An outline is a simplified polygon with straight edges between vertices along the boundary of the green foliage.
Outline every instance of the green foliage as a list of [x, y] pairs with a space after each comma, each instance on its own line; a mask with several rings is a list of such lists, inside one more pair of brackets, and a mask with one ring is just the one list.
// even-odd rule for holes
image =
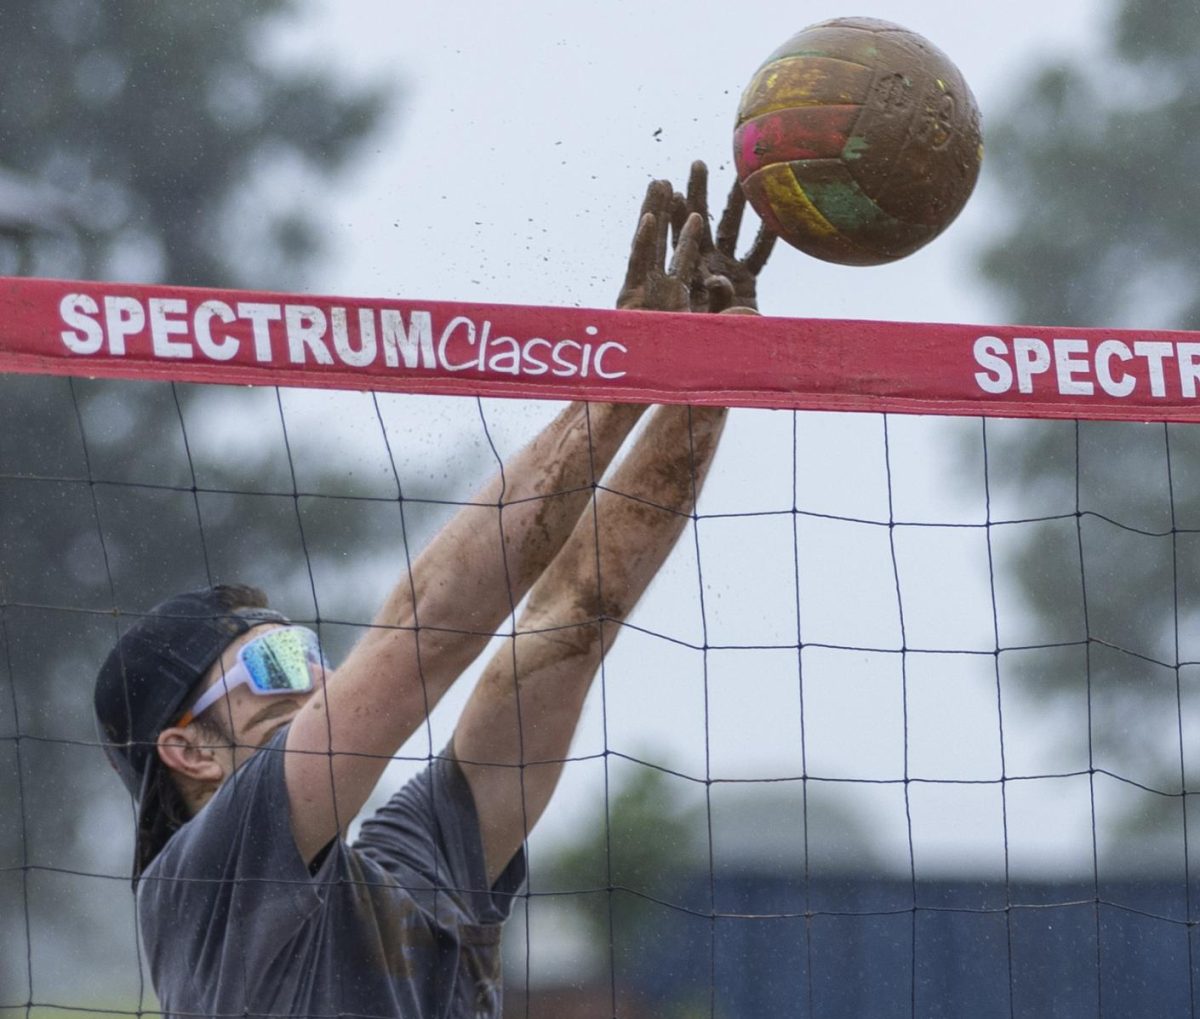
[[[1058, 739], [1075, 745], [1074, 766], [1114, 772], [1168, 796], [1125, 789], [1128, 805], [1106, 819], [1133, 855], [1167, 835], [1181, 846], [1184, 782], [1196, 787], [1195, 754], [1180, 726], [1179, 705], [1188, 711], [1200, 646], [1193, 635], [1200, 608], [1195, 527], [1200, 527], [1200, 437], [1194, 427], [1047, 423], [993, 430], [988, 445], [993, 490], [1022, 493], [1031, 515], [1059, 517], [1005, 529], [1016, 549], [1006, 564], [1034, 617], [1031, 640], [1064, 646], [1010, 654], [1003, 660], [1024, 693], [1040, 699], [1058, 722]], [[1002, 231], [983, 257], [984, 274], [1007, 299], [1011, 321], [1040, 324], [1148, 328], [1200, 328], [1200, 204], [1195, 199], [1195, 167], [1200, 164], [1200, 105], [1194, 85], [1199, 59], [1192, 41], [1200, 30], [1200, 8], [1189, 0], [1149, 4], [1128, 0], [1117, 8], [1108, 52], [1044, 69], [1024, 88], [989, 138], [988, 152], [1008, 199]]]
[[295, 0], [212, 0], [191, 4], [106, 3], [101, 0], [8, 0], [0, 13], [0, 163], [72, 195], [83, 237], [45, 241], [35, 269], [41, 275], [67, 273], [88, 278], [131, 278], [200, 285], [292, 284], [317, 250], [320, 188], [298, 189], [290, 178], [329, 174], [343, 166], [376, 122], [386, 96], [380, 89], [350, 94], [317, 69], [278, 66], [267, 59], [269, 31], [301, 8]]
[[609, 943], [636, 959], [642, 939], [652, 932], [658, 902], [675, 900], [681, 879], [688, 876], [704, 843], [704, 814], [701, 806], [683, 800], [665, 772], [649, 766], [637, 768], [608, 799], [608, 807], [583, 820], [580, 838], [557, 854], [547, 869], [533, 876], [546, 886], [538, 891], [571, 892], [569, 904], [578, 911], [598, 952]]
[[1197, 60], [1190, 48], [1179, 44], [1200, 28], [1200, 10], [1190, 3], [1125, 4], [1121, 7], [1114, 49], [1097, 60], [1060, 64], [1038, 72], [988, 138], [988, 157], [997, 167], [1007, 200], [1004, 232], [985, 254], [984, 273], [1007, 297], [1020, 321], [1060, 325], [1190, 326], [1200, 322], [1200, 298], [1191, 285], [1200, 210], [1193, 193], [1194, 168], [1200, 155], [1200, 105], [1192, 85]]

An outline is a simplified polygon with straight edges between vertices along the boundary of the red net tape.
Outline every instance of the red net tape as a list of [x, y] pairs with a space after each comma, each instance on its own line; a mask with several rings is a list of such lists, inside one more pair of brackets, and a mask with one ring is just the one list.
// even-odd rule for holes
[[1200, 421], [1200, 333], [796, 319], [331, 297], [276, 293], [0, 277], [0, 372], [532, 398], [681, 403], [798, 409], [1032, 417]]

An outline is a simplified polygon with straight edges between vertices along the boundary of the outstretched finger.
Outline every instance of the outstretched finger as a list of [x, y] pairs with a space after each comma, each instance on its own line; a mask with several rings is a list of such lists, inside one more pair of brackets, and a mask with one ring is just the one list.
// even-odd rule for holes
[[710, 213], [708, 203], [708, 170], [706, 164], [700, 160], [696, 160], [691, 165], [687, 190], [687, 209], [700, 215], [704, 229], [701, 239], [701, 247], [711, 247], [712, 239], [709, 224]]
[[681, 193], [675, 192], [672, 197], [671, 212], [671, 222], [673, 243], [677, 246], [689, 213], [686, 199]]
[[739, 181], [735, 180], [717, 229], [716, 246], [720, 252], [732, 258], [736, 258], [736, 246], [741, 227], [746, 201], [744, 192]]
[[743, 265], [753, 276], [757, 276], [765, 265], [772, 251], [778, 236], [770, 231], [764, 223], [759, 229], [752, 246], [743, 261]]
[[669, 273], [672, 277], [685, 283], [689, 282], [695, 274], [700, 260], [700, 241], [705, 223], [698, 213], [692, 212], [688, 217], [682, 230], [669, 268]]
[[639, 215], [639, 217], [644, 217], [647, 213], [657, 215], [666, 210], [672, 194], [673, 190], [669, 182], [665, 180], [655, 179], [648, 184]]
[[650, 273], [662, 264], [656, 248], [657, 225], [654, 213], [647, 212], [642, 215], [633, 239], [624, 287], [627, 291], [644, 283]]
[[[653, 232], [654, 245], [650, 252], [650, 257], [656, 261], [655, 268], [661, 269], [666, 256], [667, 246], [667, 236], [670, 225], [671, 204], [674, 191], [669, 181], [662, 179], [655, 179], [648, 184], [640, 215], [643, 220], [648, 214], [653, 216], [656, 228]], [[639, 231], [642, 224], [639, 220]]]
[[667, 184], [667, 191], [655, 216], [655, 268], [661, 268], [665, 263], [669, 249], [670, 234], [672, 219], [671, 201], [673, 196], [673, 191], [665, 181], [661, 183]]

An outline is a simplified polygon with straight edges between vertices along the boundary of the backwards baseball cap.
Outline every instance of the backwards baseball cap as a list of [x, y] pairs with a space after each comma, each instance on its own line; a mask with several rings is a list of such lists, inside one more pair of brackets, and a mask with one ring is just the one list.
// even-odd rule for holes
[[94, 698], [95, 711], [104, 752], [135, 800], [137, 812], [133, 874], [134, 883], [184, 820], [180, 797], [158, 757], [157, 735], [181, 716], [193, 690], [234, 639], [262, 623], [288, 624], [286, 617], [266, 607], [266, 597], [252, 586], [225, 585], [181, 594], [164, 601], [136, 620], [108, 655], [97, 677]]

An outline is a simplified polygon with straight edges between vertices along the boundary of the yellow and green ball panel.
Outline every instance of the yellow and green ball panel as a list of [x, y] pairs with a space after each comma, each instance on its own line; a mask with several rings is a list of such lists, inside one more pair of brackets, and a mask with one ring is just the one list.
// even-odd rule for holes
[[762, 167], [742, 180], [746, 195], [767, 226], [795, 247], [815, 257], [841, 264], [865, 266], [882, 264], [906, 256], [926, 244], [938, 231], [933, 227], [901, 220], [885, 212], [863, 191], [840, 159], [799, 160]]

